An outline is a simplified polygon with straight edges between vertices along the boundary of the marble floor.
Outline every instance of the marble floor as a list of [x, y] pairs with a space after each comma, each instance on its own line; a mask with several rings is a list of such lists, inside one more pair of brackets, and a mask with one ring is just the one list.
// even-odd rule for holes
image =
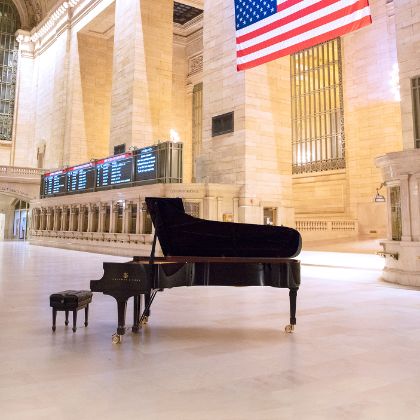
[[116, 306], [112, 298], [96, 293], [91, 309], [89, 328], [83, 328], [81, 315], [76, 335], [63, 325], [63, 315], [59, 314], [56, 334], [51, 333], [51, 313], [48, 300], [49, 293], [65, 289], [89, 287], [89, 280], [101, 278], [103, 261], [125, 261], [123, 258], [31, 246], [21, 243], [1, 242], [0, 247], [0, 419], [95, 419], [233, 420], [332, 419], [407, 420], [420, 418], [420, 291], [386, 284], [380, 281], [382, 259], [372, 255], [309, 251], [303, 252], [302, 286], [298, 296], [297, 329], [293, 335], [284, 334], [283, 328], [288, 322], [288, 291], [268, 288], [184, 288], [168, 290], [160, 294], [155, 302], [150, 323], [139, 335], [127, 335], [122, 345], [113, 345], [110, 340], [116, 324]]

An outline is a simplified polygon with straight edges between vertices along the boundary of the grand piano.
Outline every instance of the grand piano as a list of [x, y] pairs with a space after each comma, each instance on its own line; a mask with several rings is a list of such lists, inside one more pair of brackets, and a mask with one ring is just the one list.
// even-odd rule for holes
[[[127, 300], [134, 296], [132, 332], [137, 333], [150, 315], [150, 308], [158, 292], [168, 288], [187, 286], [267, 286], [289, 289], [290, 315], [290, 323], [285, 328], [285, 332], [292, 333], [296, 324], [296, 304], [297, 294], [300, 284], [300, 262], [294, 258], [300, 253], [302, 240], [299, 232], [294, 229], [282, 226], [269, 226], [212, 221], [196, 218], [185, 213], [182, 198], [161, 198], [151, 197], [146, 199], [146, 205], [151, 217], [155, 230], [151, 253], [148, 257], [137, 256], [125, 263], [103, 262], [104, 274], [100, 280], [91, 280], [90, 287], [92, 292], [102, 292], [115, 298], [117, 302], [118, 312], [118, 325], [116, 333], [112, 337], [113, 343], [120, 343], [125, 332]], [[157, 239], [161, 247], [164, 257], [155, 257]]]

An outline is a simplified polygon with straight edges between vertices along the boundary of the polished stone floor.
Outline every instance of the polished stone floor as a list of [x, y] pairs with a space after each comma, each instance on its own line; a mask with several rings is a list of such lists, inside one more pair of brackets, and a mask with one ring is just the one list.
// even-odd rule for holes
[[59, 313], [57, 333], [51, 333], [51, 314], [48, 301], [49, 293], [65, 289], [89, 287], [89, 280], [101, 278], [102, 261], [126, 260], [122, 258], [31, 246], [21, 243], [2, 242], [0, 246], [0, 419], [98, 419], [233, 420], [332, 419], [407, 420], [420, 418], [420, 291], [382, 283], [379, 279], [383, 260], [376, 256], [310, 251], [303, 252], [302, 286], [298, 298], [298, 327], [293, 335], [284, 334], [283, 328], [288, 322], [288, 291], [265, 288], [185, 288], [166, 290], [157, 297], [149, 325], [138, 335], [127, 334], [122, 345], [113, 345], [110, 340], [116, 324], [116, 308], [112, 298], [97, 294], [91, 307], [89, 328], [83, 328], [81, 315], [77, 334], [64, 327], [63, 316]]

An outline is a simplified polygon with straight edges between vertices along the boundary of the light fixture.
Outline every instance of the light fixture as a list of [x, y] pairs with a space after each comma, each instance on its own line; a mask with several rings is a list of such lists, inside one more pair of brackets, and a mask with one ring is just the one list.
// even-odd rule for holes
[[178, 143], [180, 141], [180, 137], [178, 133], [175, 129], [171, 129], [170, 132], [170, 140], [174, 143]]
[[379, 194], [380, 189], [386, 185], [385, 183], [381, 183], [379, 187], [380, 188], [376, 188], [376, 194], [374, 198], [374, 202], [381, 203], [386, 201], [385, 197], [383, 195]]

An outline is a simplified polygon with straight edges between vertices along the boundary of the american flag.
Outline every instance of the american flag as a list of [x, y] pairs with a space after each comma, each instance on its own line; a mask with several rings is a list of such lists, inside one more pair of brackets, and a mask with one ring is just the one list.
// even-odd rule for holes
[[237, 53], [237, 70], [245, 70], [335, 38], [363, 27], [372, 22], [368, 0], [235, 0], [236, 33]]

